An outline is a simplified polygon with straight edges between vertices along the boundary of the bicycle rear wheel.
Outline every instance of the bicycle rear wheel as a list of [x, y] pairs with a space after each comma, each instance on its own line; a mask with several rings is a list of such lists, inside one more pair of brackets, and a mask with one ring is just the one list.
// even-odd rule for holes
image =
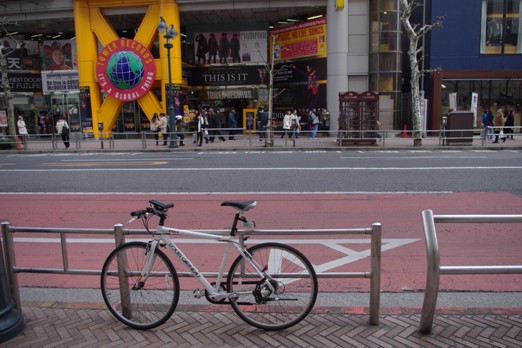
[[141, 274], [149, 253], [149, 244], [142, 242], [130, 242], [122, 245], [111, 252], [103, 266], [101, 276], [101, 289], [103, 298], [111, 313], [121, 322], [135, 329], [149, 329], [159, 326], [169, 319], [178, 304], [180, 290], [178, 277], [174, 267], [166, 255], [160, 250], [156, 249], [154, 261], [150, 274], [145, 282], [141, 282]]
[[256, 327], [266, 330], [280, 330], [293, 326], [306, 317], [313, 307], [317, 298], [318, 286], [317, 277], [312, 265], [302, 253], [292, 247], [277, 243], [265, 243], [248, 248], [248, 252], [252, 255], [253, 259], [272, 279], [267, 279], [259, 276], [250, 262], [244, 260], [240, 255], [232, 265], [227, 278], [228, 291], [239, 295], [237, 300], [232, 300], [231, 304], [235, 312], [246, 322]]

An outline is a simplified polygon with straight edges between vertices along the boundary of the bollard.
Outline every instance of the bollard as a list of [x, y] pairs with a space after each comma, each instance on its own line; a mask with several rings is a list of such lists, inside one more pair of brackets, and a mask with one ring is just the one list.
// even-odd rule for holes
[[[25, 322], [21, 312], [15, 309], [15, 303], [11, 296], [10, 287], [8, 280], [4, 259], [3, 248], [3, 243], [0, 249], [0, 343], [11, 339], [15, 337], [25, 329]], [[2, 231], [8, 226], [2, 223]]]

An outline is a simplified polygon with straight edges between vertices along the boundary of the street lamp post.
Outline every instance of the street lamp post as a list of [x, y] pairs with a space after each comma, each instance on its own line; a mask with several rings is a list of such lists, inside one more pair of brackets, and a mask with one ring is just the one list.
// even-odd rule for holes
[[179, 35], [171, 23], [170, 27], [166, 23], [163, 17], [160, 17], [160, 21], [157, 27], [159, 33], [163, 35], [166, 40], [164, 46], [167, 50], [168, 68], [168, 77], [169, 81], [168, 90], [169, 97], [168, 106], [168, 119], [170, 131], [170, 143], [169, 148], [177, 148], [177, 136], [175, 132], [175, 111], [173, 103], [172, 77], [171, 66], [171, 62], [170, 51], [173, 45], [170, 41], [175, 39]]

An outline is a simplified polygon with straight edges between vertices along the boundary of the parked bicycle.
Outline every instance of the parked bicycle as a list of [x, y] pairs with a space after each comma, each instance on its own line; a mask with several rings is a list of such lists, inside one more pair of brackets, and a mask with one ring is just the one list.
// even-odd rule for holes
[[[179, 279], [175, 268], [162, 249], [170, 249], [200, 283], [205, 290], [195, 290], [193, 295], [197, 298], [205, 297], [210, 303], [231, 305], [235, 312], [246, 322], [258, 328], [266, 330], [281, 330], [297, 324], [307, 316], [315, 304], [318, 290], [317, 276], [311, 263], [301, 252], [285, 244], [270, 242], [255, 245], [247, 249], [236, 237], [239, 221], [248, 229], [255, 229], [255, 222], [247, 219], [243, 214], [256, 206], [257, 201], [237, 202], [224, 202], [220, 205], [235, 208], [235, 215], [229, 236], [221, 236], [196, 231], [171, 228], [165, 226], [168, 209], [175, 207], [173, 203], [166, 204], [155, 200], [149, 200], [150, 206], [145, 209], [132, 212], [131, 222], [137, 219], [142, 219], [145, 228], [154, 237], [148, 242], [134, 241], [123, 244], [111, 252], [104, 264], [101, 275], [101, 289], [104, 301], [114, 316], [123, 323], [135, 329], [151, 329], [163, 324], [169, 319], [175, 310], [180, 296]], [[184, 235], [209, 239], [226, 243], [224, 254], [217, 277], [214, 282], [210, 283], [168, 235]], [[239, 254], [232, 264], [228, 273], [224, 273], [232, 246]], [[155, 230], [149, 230], [149, 220], [155, 216], [160, 219]]]

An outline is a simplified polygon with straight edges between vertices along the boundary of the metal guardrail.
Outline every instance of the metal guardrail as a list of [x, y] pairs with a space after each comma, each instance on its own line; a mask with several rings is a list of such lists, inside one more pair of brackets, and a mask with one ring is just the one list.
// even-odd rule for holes
[[[269, 138], [265, 137], [266, 133], [258, 130], [246, 130], [242, 128], [217, 128], [215, 129], [206, 129], [211, 132], [217, 131], [214, 135], [210, 134], [206, 137], [226, 137], [234, 136], [236, 143], [248, 149], [257, 148], [263, 145], [267, 147], [276, 146], [287, 148], [301, 146], [308, 148], [320, 147], [347, 148], [352, 146], [369, 145], [380, 147], [392, 146], [398, 143], [404, 143], [405, 138], [412, 138], [414, 131], [410, 130], [399, 131], [395, 130], [318, 130], [316, 139], [310, 139], [311, 130], [304, 129], [298, 134], [298, 138], [283, 136], [284, 132], [279, 129], [273, 130]], [[93, 134], [79, 133], [74, 132], [70, 134], [70, 150], [90, 150], [94, 151], [119, 150], [140, 151], [149, 149], [162, 148], [162, 146], [155, 147], [155, 133], [148, 131], [141, 132], [107, 132], [97, 133], [97, 138], [93, 138]], [[31, 134], [22, 139], [18, 136], [12, 136], [0, 135], [0, 149], [10, 150], [13, 146], [20, 151], [43, 151], [66, 150], [60, 136], [55, 134]], [[483, 132], [479, 129], [439, 130], [427, 130], [424, 134], [436, 134], [432, 137], [423, 136], [423, 139], [433, 138], [438, 141], [438, 146], [453, 145], [471, 145], [487, 147], [489, 142], [483, 137]], [[184, 134], [184, 145], [196, 147], [195, 143], [196, 137], [194, 131], [176, 132], [177, 136]], [[522, 127], [512, 127], [516, 132], [512, 134], [516, 140], [522, 139]], [[471, 132], [472, 136], [462, 136]], [[158, 139], [163, 144], [163, 136]]]
[[[125, 243], [125, 236], [132, 235], [150, 235], [146, 230], [136, 230], [124, 229], [122, 224], [116, 224], [113, 229], [44, 228], [32, 227], [16, 227], [7, 222], [2, 222], [2, 237], [7, 276], [10, 284], [10, 291], [17, 310], [22, 310], [17, 275], [19, 273], [37, 273], [83, 275], [101, 275], [101, 270], [73, 269], [69, 268], [69, 255], [67, 249], [67, 235], [74, 235], [89, 234], [114, 236], [116, 247]], [[244, 242], [245, 237], [256, 236], [305, 236], [336, 235], [352, 235], [367, 234], [371, 235], [371, 251], [370, 272], [327, 272], [317, 273], [318, 278], [370, 278], [369, 322], [373, 325], [379, 324], [380, 302], [381, 267], [382, 239], [381, 224], [377, 222], [368, 228], [335, 229], [271, 230], [239, 231], [240, 244]], [[60, 235], [61, 251], [63, 268], [18, 267], [15, 262], [14, 233], [56, 233]], [[221, 235], [229, 235], [229, 230], [202, 231]], [[216, 277], [218, 272], [201, 272], [206, 277]], [[191, 272], [177, 272], [180, 277], [192, 277]]]
[[522, 223], [522, 215], [433, 215], [433, 210], [424, 210], [422, 213], [427, 254], [427, 276], [426, 287], [420, 323], [420, 332], [424, 334], [431, 333], [439, 289], [440, 275], [484, 274], [522, 274], [522, 265], [488, 266], [440, 266], [440, 256], [435, 225], [435, 223]]

